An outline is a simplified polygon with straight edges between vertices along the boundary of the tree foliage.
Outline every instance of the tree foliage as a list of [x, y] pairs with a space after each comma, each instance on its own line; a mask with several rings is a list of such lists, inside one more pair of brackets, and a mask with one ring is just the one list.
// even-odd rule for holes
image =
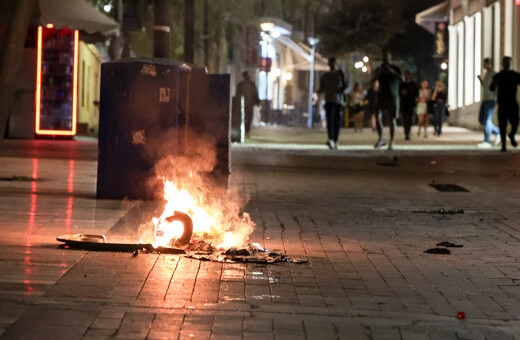
[[320, 50], [329, 55], [335, 55], [340, 56], [350, 52], [356, 51], [367, 52], [376, 48], [385, 46], [394, 33], [399, 32], [401, 28], [400, 21], [400, 14], [395, 10], [396, 6], [401, 0], [386, 1], [374, 0], [336, 0], [330, 2], [322, 8], [318, 23], [317, 31], [321, 40], [320, 45]]

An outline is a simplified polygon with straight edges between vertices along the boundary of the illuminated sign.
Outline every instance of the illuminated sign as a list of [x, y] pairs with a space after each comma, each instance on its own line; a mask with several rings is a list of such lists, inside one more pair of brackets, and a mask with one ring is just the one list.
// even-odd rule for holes
[[35, 99], [35, 131], [37, 135], [58, 136], [72, 136], [76, 135], [77, 112], [78, 68], [79, 46], [79, 31], [66, 28], [56, 30], [52, 24], [47, 24], [45, 28], [41, 26], [38, 27], [36, 84]]

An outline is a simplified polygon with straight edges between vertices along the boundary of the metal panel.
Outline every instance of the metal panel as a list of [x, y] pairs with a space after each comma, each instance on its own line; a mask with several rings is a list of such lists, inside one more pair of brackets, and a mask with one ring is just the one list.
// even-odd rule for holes
[[107, 198], [120, 199], [126, 197], [133, 199], [154, 199], [162, 194], [161, 184], [155, 179], [154, 166], [160, 159], [169, 154], [176, 154], [179, 150], [178, 129], [185, 129], [186, 116], [179, 111], [179, 75], [181, 70], [185, 71], [182, 65], [171, 61], [156, 59], [145, 60], [132, 59], [105, 63], [102, 67], [100, 109], [99, 153], [97, 194], [98, 198]]

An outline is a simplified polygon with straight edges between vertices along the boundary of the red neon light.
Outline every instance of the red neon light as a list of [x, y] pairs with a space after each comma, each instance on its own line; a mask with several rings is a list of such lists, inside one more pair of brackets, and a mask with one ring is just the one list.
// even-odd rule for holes
[[42, 74], [41, 70], [42, 64], [42, 33], [43, 29], [40, 25], [38, 28], [37, 57], [36, 93], [35, 97], [36, 107], [35, 111], [36, 120], [35, 132], [39, 135], [64, 136], [73, 136], [76, 134], [77, 114], [77, 98], [78, 76], [79, 41], [79, 30], [74, 30], [74, 46], [73, 69], [73, 88], [72, 111], [72, 130], [51, 130], [41, 129], [40, 124], [41, 102], [41, 96]]
[[38, 27], [37, 48], [37, 67], [36, 82], [35, 105], [35, 132], [38, 133], [40, 126], [40, 122], [41, 90], [41, 73], [42, 51], [42, 30], [43, 30], [41, 26]]
[[45, 26], [48, 28], [54, 28], [54, 25], [51, 23], [50, 23]]
[[520, 0], [515, 0], [515, 4], [518, 6], [520, 6]]

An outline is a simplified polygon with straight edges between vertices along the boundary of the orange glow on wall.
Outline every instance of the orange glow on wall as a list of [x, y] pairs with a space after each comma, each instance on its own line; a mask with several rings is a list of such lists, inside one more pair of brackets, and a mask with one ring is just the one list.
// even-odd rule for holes
[[[47, 24], [46, 28], [38, 26], [37, 49], [37, 63], [36, 82], [35, 105], [35, 131], [37, 135], [58, 136], [73, 136], [76, 134], [77, 114], [78, 69], [79, 49], [79, 30], [72, 31], [67, 28], [59, 30], [55, 30], [53, 24]], [[70, 121], [70, 128], [66, 129], [54, 128], [50, 129], [43, 124], [42, 127], [42, 106], [48, 104], [43, 102], [45, 98], [42, 94], [42, 89], [45, 85], [43, 81], [43, 76], [44, 68], [46, 68], [45, 72], [53, 72], [48, 65], [44, 65], [44, 51], [48, 48], [52, 49], [52, 47], [45, 46], [44, 40], [44, 36], [56, 33], [60, 38], [73, 32], [72, 67], [72, 83], [65, 87], [72, 90], [72, 102], [68, 112], [71, 112]]]

